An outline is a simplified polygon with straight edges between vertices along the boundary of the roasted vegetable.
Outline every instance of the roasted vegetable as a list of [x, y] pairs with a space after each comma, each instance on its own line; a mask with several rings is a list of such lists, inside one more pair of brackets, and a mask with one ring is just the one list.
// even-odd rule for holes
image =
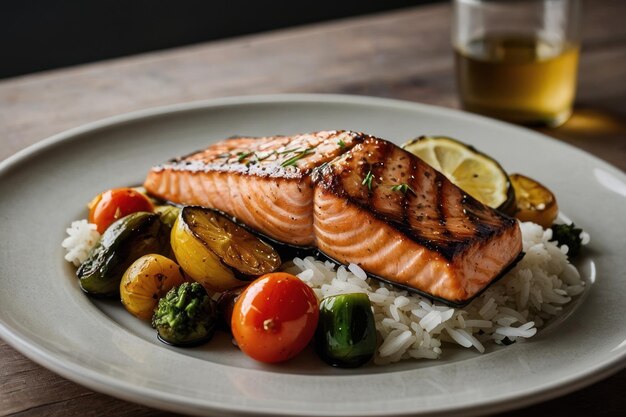
[[185, 279], [181, 268], [173, 261], [163, 256], [156, 254], [151, 254], [140, 257], [125, 271], [120, 284], [120, 295], [122, 303], [129, 312], [139, 318], [146, 320], [151, 319], [159, 299], [165, 295], [170, 289], [185, 282]]
[[89, 216], [89, 222], [97, 225], [97, 229], [99, 233], [103, 233], [112, 223], [121, 218], [136, 212], [152, 212], [154, 208], [150, 200], [142, 193], [132, 188], [124, 187], [126, 188], [120, 188], [108, 190], [98, 195], [89, 203], [88, 208], [90, 209]]
[[166, 253], [169, 249], [168, 237], [164, 231], [158, 215], [146, 212], [136, 212], [118, 220], [108, 227], [98, 243], [90, 253], [89, 258], [77, 269], [77, 274], [81, 288], [89, 294], [110, 296], [118, 294], [121, 278], [125, 271], [135, 260], [144, 255], [152, 253]]
[[516, 201], [516, 206], [514, 216], [521, 221], [526, 222], [532, 222], [540, 225], [544, 228], [548, 228], [556, 218], [559, 211], [557, 201], [553, 193], [546, 187], [537, 181], [521, 174], [510, 174], [510, 181], [515, 191]]
[[226, 291], [221, 294], [217, 301], [218, 315], [219, 313], [221, 327], [225, 330], [230, 331], [231, 325], [231, 321], [234, 309], [235, 304], [241, 294], [247, 287], [245, 285], [240, 287], [234, 288]]
[[320, 304], [320, 315], [316, 335], [316, 348], [320, 356], [324, 361], [333, 366], [351, 368], [358, 367], [368, 362], [374, 355], [376, 348], [376, 331], [374, 318], [368, 296], [364, 292], [331, 296], [323, 299]]
[[279, 255], [273, 248], [256, 237], [224, 216], [212, 210], [198, 207], [184, 207], [181, 212], [172, 230], [171, 243], [177, 261], [189, 276], [212, 290], [222, 291], [243, 285], [248, 281], [259, 276], [276, 270], [281, 264]]
[[198, 283], [190, 283], [186, 282], [177, 287], [172, 288], [159, 302], [152, 319], [152, 326], [157, 330], [159, 340], [167, 344], [183, 347], [196, 346], [206, 342], [213, 336], [217, 322], [217, 313], [216, 304], [209, 296], [204, 288]]
[[231, 328], [233, 336], [241, 350], [255, 360], [268, 363], [282, 362], [293, 358], [308, 345], [316, 330], [319, 314], [318, 300], [312, 289], [297, 277], [284, 272], [265, 274], [250, 284], [236, 301], [231, 320]]
[[181, 210], [179, 207], [168, 205], [164, 205], [162, 206], [157, 206], [154, 211], [159, 215], [161, 220], [163, 224], [171, 229], [174, 225], [176, 220], [179, 215]]
[[568, 255], [570, 258], [574, 258], [579, 254], [582, 244], [582, 240], [581, 235], [583, 231], [581, 228], [576, 228], [575, 223], [568, 224], [553, 224], [551, 227], [553, 235], [551, 240], [557, 242], [558, 246], [567, 245], [568, 249]]

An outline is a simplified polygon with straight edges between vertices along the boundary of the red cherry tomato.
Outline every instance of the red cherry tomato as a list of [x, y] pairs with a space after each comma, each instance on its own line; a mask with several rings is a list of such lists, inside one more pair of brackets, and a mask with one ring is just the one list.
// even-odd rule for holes
[[240, 349], [252, 358], [262, 362], [272, 363], [285, 361], [293, 357], [303, 350], [312, 338], [315, 332], [319, 316], [319, 304], [314, 291], [299, 279], [291, 274], [279, 272], [263, 275], [248, 286], [238, 299], [235, 305], [231, 322], [232, 333]]
[[130, 214], [141, 211], [146, 211], [151, 212], [155, 209], [149, 199], [141, 193], [131, 188], [119, 188], [106, 191], [97, 196], [90, 202], [88, 206], [90, 210], [89, 217], [89, 222], [97, 225], [98, 232], [102, 233], [116, 220]]

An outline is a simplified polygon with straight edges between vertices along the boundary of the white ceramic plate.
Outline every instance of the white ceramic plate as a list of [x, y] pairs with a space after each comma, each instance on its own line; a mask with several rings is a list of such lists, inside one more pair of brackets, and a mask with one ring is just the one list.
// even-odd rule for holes
[[[362, 97], [297, 95], [225, 99], [181, 105], [120, 116], [62, 133], [1, 162], [0, 168], [0, 336], [33, 360], [74, 381], [115, 396], [161, 408], [199, 414], [367, 415], [462, 414], [499, 411], [543, 400], [577, 389], [622, 368], [626, 354], [626, 264], [624, 254], [626, 176], [620, 171], [583, 152], [533, 132], [461, 112], [410, 103]], [[563, 211], [593, 236], [580, 266], [591, 287], [566, 320], [554, 324], [529, 341], [481, 354], [460, 348], [449, 350], [442, 360], [407, 362], [385, 367], [370, 366], [354, 370], [338, 370], [324, 365], [310, 352], [287, 364], [268, 366], [253, 362], [231, 346], [224, 334], [206, 346], [189, 350], [170, 348], [158, 342], [148, 325], [133, 318], [114, 302], [95, 302], [80, 291], [71, 266], [64, 261], [60, 243], [71, 220], [86, 217], [85, 203], [97, 193], [111, 187], [141, 183], [149, 167], [175, 156], [203, 148], [213, 141], [236, 134], [247, 135], [290, 134], [326, 129], [355, 129], [398, 142], [423, 134], [441, 134], [459, 138], [496, 157], [509, 172], [523, 172], [552, 187]]]

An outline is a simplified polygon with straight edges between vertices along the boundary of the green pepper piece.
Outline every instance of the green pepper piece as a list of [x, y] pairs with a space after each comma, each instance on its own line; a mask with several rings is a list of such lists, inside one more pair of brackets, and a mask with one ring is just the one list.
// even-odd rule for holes
[[82, 290], [92, 295], [111, 296], [118, 294], [121, 279], [125, 271], [135, 260], [144, 255], [153, 253], [166, 255], [169, 250], [169, 238], [157, 214], [146, 212], [137, 212], [119, 219], [106, 229], [99, 242], [90, 253], [88, 258], [79, 268], [76, 273]]
[[353, 293], [331, 296], [323, 299], [320, 304], [320, 313], [316, 335], [316, 347], [319, 355], [324, 361], [333, 366], [348, 368], [358, 367], [368, 362], [374, 355], [377, 345], [375, 322], [368, 296], [362, 293]]
[[161, 222], [171, 230], [176, 220], [180, 213], [181, 209], [175, 206], [163, 205], [165, 206], [159, 206], [155, 208], [155, 212], [160, 215]]

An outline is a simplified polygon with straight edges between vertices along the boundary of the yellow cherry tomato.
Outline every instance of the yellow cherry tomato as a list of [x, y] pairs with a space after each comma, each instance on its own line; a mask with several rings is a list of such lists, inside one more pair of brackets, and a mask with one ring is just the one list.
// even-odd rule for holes
[[121, 300], [125, 308], [132, 314], [139, 318], [147, 320], [151, 319], [155, 308], [160, 298], [164, 296], [170, 289], [181, 284], [186, 281], [181, 269], [175, 262], [163, 256], [156, 254], [149, 254], [137, 259], [126, 271], [120, 283], [120, 290]]

